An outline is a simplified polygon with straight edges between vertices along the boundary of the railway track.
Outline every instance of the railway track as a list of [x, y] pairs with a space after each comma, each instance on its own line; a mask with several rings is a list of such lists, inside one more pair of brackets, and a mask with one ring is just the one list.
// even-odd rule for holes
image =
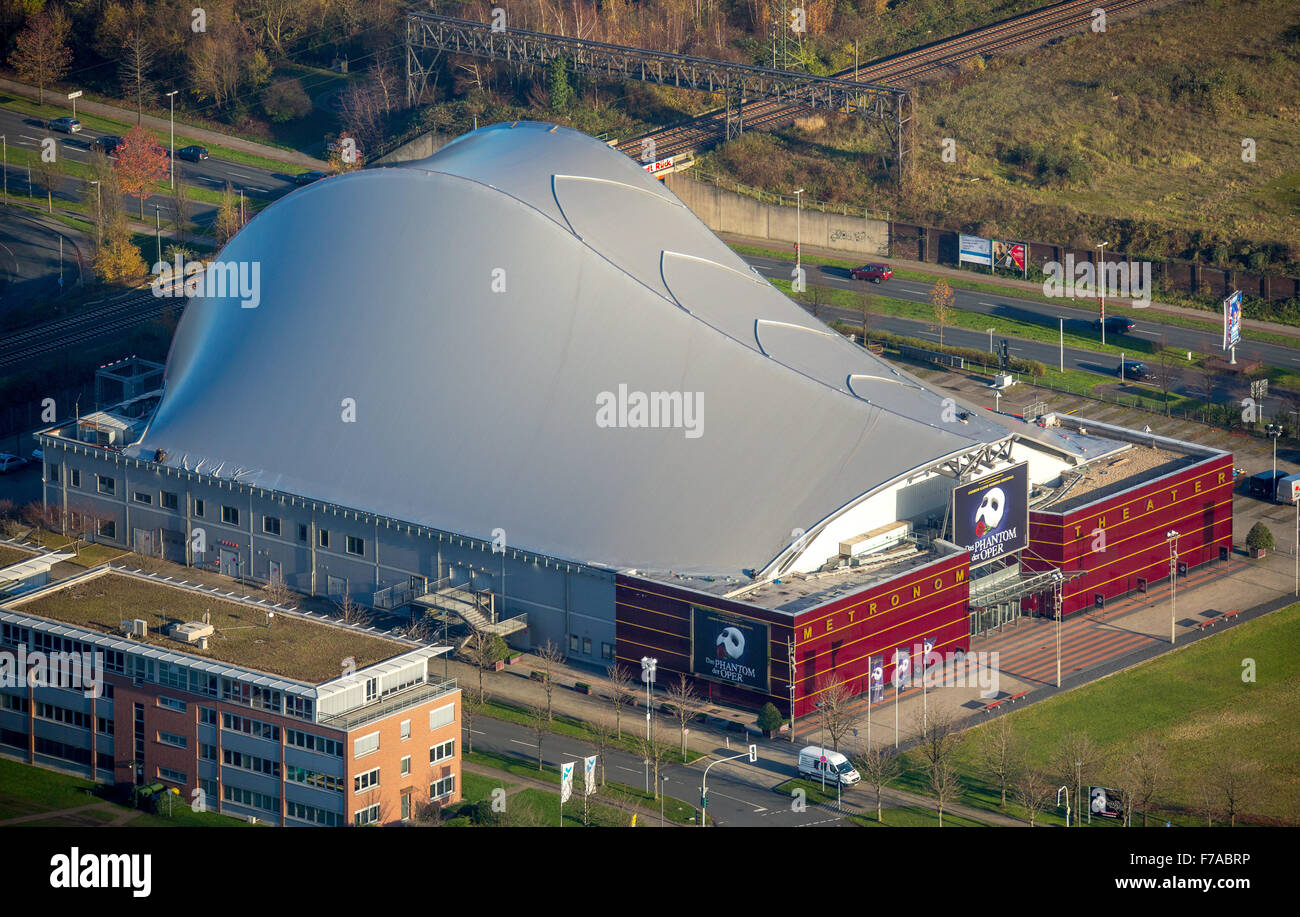
[[0, 367], [12, 366], [63, 348], [85, 343], [159, 317], [171, 303], [178, 311], [183, 310], [185, 299], [165, 299], [154, 296], [149, 290], [115, 302], [61, 319], [7, 333], [0, 342]]
[[[837, 78], [905, 87], [926, 76], [973, 58], [1001, 52], [1077, 30], [1090, 24], [1098, 4], [1093, 0], [1067, 0], [1052, 6], [857, 68], [848, 68], [833, 75]], [[715, 109], [682, 124], [641, 135], [619, 143], [616, 147], [633, 158], [640, 158], [647, 142], [652, 140], [655, 158], [660, 159], [695, 151], [725, 138], [726, 109]], [[793, 121], [804, 109], [779, 102], [758, 102], [744, 110], [745, 128], [773, 128]], [[1108, 21], [1123, 13], [1154, 5], [1162, 0], [1117, 0], [1104, 7]]]

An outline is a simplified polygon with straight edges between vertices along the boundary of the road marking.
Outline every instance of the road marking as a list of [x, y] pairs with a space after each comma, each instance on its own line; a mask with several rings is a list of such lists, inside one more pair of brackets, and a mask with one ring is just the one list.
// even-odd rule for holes
[[531, 743], [521, 740], [515, 739], [511, 739], [510, 741], [528, 747], [533, 748], [537, 747], [535, 743]]
[[978, 302], [979, 305], [995, 307], [999, 304], [987, 302]]
[[1154, 336], [1159, 336], [1161, 332], [1141, 330], [1139, 328], [1132, 333]]
[[717, 796], [737, 802], [750, 807], [756, 812], [760, 812], [767, 811], [765, 807], [758, 806], [753, 802], [724, 794], [721, 793], [716, 790], [711, 790], [709, 796]]
[[249, 190], [264, 193], [269, 193], [269, 189], [258, 188], [250, 186], [246, 189]]
[[620, 765], [614, 765], [617, 769], [626, 771], [631, 773], [638, 774], [642, 773], [642, 771]]

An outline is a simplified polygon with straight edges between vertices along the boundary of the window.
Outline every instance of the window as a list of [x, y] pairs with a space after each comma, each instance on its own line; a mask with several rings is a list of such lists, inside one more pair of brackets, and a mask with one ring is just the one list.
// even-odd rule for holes
[[430, 747], [429, 756], [430, 763], [434, 763], [454, 757], [454, 749], [455, 739]]
[[411, 736], [411, 720], [403, 720], [400, 725], [401, 731], [401, 740], [404, 741], [409, 740]]
[[70, 469], [69, 477], [71, 486], [77, 487], [81, 487], [81, 474], [80, 469]]
[[449, 724], [455, 721], [455, 717], [454, 704], [450, 704], [430, 711], [429, 728], [432, 730]]
[[373, 789], [379, 785], [379, 767], [358, 775], [354, 779], [354, 792], [359, 793], [369, 789]]
[[582, 652], [586, 655], [590, 655], [592, 651], [592, 640], [588, 637], [583, 637], [583, 647]]
[[203, 499], [194, 499], [193, 504], [193, 515], [197, 517], [203, 517], [204, 515], [205, 505]]
[[152, 503], [152, 495], [146, 492], [136, 491], [133, 495], [134, 501], [138, 503], [148, 505]]
[[614, 647], [610, 644], [602, 641], [601, 648], [601, 653], [602, 659], [608, 660], [612, 660], [614, 655]]
[[162, 744], [168, 745], [179, 748], [187, 748], [187, 740], [185, 736], [162, 731], [157, 732], [157, 741]]
[[331, 791], [342, 792], [345, 782], [343, 778], [335, 777], [322, 774], [300, 767], [286, 766], [286, 780]]
[[263, 528], [264, 532], [270, 534], [278, 536], [281, 532], [281, 522], [279, 518], [270, 516], [263, 516]]
[[280, 765], [278, 761], [243, 753], [229, 749], [223, 749], [223, 763], [228, 766], [258, 773], [277, 778], [280, 776]]
[[200, 743], [199, 748], [199, 757], [203, 760], [214, 762], [218, 761], [218, 748], [214, 745], [204, 743]]
[[275, 725], [245, 717], [222, 712], [222, 727], [227, 730], [242, 733], [276, 742], [280, 741], [280, 727]]
[[354, 825], [361, 826], [377, 823], [380, 817], [379, 812], [380, 805], [376, 804], [357, 811], [355, 814]]
[[187, 708], [186, 702], [169, 697], [159, 695], [157, 699], [158, 706], [163, 707], [180, 712], [185, 712]]
[[200, 722], [206, 725], [217, 726], [217, 711], [213, 708], [200, 706]]
[[278, 813], [280, 806], [280, 797], [259, 793], [225, 784], [222, 788], [225, 801], [258, 808], [274, 813]]
[[221, 521], [225, 524], [233, 525], [235, 526], [239, 525], [239, 512], [238, 508], [223, 505], [221, 509]]
[[115, 494], [115, 479], [100, 475], [96, 475], [98, 493], [111, 495]]
[[59, 483], [59, 472], [60, 466], [55, 463], [51, 463], [46, 466], [46, 481], [52, 483]]
[[360, 556], [364, 554], [364, 539], [348, 535], [346, 541], [346, 550], [348, 554]]
[[343, 757], [343, 743], [337, 740], [329, 739], [310, 733], [294, 730], [288, 730], [286, 738], [287, 743], [305, 749], [334, 757]]
[[404, 821], [409, 819], [411, 815], [411, 796], [409, 792], [403, 792], [400, 797], [401, 803], [401, 819]]
[[98, 528], [98, 535], [104, 538], [114, 540], [116, 539], [116, 529], [114, 520], [100, 520]]
[[359, 758], [372, 753], [378, 750], [380, 745], [379, 732], [376, 731], [370, 734], [359, 737], [354, 741], [354, 758]]
[[308, 541], [308, 526], [305, 524], [298, 524], [298, 540], [304, 543]]
[[160, 766], [157, 770], [158, 778], [183, 785], [187, 782], [187, 776], [184, 772]]
[[328, 530], [320, 529], [318, 533], [318, 539], [319, 547], [324, 548], [329, 548], [329, 534]]
[[569, 646], [570, 652], [575, 653], [579, 652], [580, 646], [580, 639], [578, 635], [574, 634], [569, 634]]
[[400, 763], [400, 776], [408, 776], [411, 772], [411, 758], [409, 755], [401, 758]]
[[434, 782], [430, 786], [430, 797], [433, 799], [443, 798], [452, 795], [455, 791], [455, 775], [453, 774]]
[[292, 802], [286, 802], [286, 813], [288, 817], [325, 826], [334, 827], [338, 826], [341, 818], [339, 814], [303, 804]]

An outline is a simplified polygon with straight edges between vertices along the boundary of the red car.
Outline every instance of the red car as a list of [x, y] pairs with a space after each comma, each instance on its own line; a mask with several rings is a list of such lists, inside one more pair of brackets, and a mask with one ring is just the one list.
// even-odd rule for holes
[[851, 276], [855, 279], [868, 281], [876, 283], [892, 278], [893, 274], [892, 270], [887, 264], [869, 264], [851, 270]]

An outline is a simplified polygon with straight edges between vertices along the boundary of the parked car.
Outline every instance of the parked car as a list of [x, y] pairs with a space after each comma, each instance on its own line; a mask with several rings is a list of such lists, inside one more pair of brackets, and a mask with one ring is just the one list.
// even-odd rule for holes
[[[1105, 331], [1109, 333], [1120, 334], [1127, 333], [1134, 328], [1134, 323], [1125, 316], [1108, 316], [1105, 320]], [[1092, 323], [1094, 330], [1101, 331], [1103, 322], [1099, 319], [1096, 319]]]
[[30, 457], [33, 462], [39, 463], [43, 462], [43, 449], [37, 448], [30, 453]]
[[1150, 374], [1144, 363], [1136, 361], [1124, 360], [1116, 370], [1116, 375], [1126, 379], [1131, 379], [1136, 380], [1148, 377]]
[[892, 270], [887, 264], [868, 264], [851, 270], [851, 276], [855, 279], [877, 283], [892, 278], [893, 274]]
[[837, 782], [843, 786], [850, 786], [859, 782], [860, 775], [843, 754], [832, 750], [814, 746], [807, 746], [799, 752], [798, 767], [799, 775], [820, 781], [824, 777], [827, 782]]
[[82, 129], [81, 123], [75, 118], [69, 116], [65, 116], [50, 120], [48, 123], [48, 129], [70, 134], [78, 132]]
[[28, 460], [21, 456], [8, 453], [0, 453], [0, 474], [6, 474], [28, 464]]
[[182, 148], [176, 151], [176, 157], [183, 160], [197, 162], [208, 159], [209, 155], [207, 148], [196, 145], [191, 145]]
[[304, 185], [312, 183], [325, 177], [327, 173], [321, 171], [314, 170], [301, 173], [293, 178], [296, 185]]
[[92, 149], [102, 152], [108, 156], [113, 156], [125, 141], [119, 136], [106, 135], [95, 139], [92, 143]]

